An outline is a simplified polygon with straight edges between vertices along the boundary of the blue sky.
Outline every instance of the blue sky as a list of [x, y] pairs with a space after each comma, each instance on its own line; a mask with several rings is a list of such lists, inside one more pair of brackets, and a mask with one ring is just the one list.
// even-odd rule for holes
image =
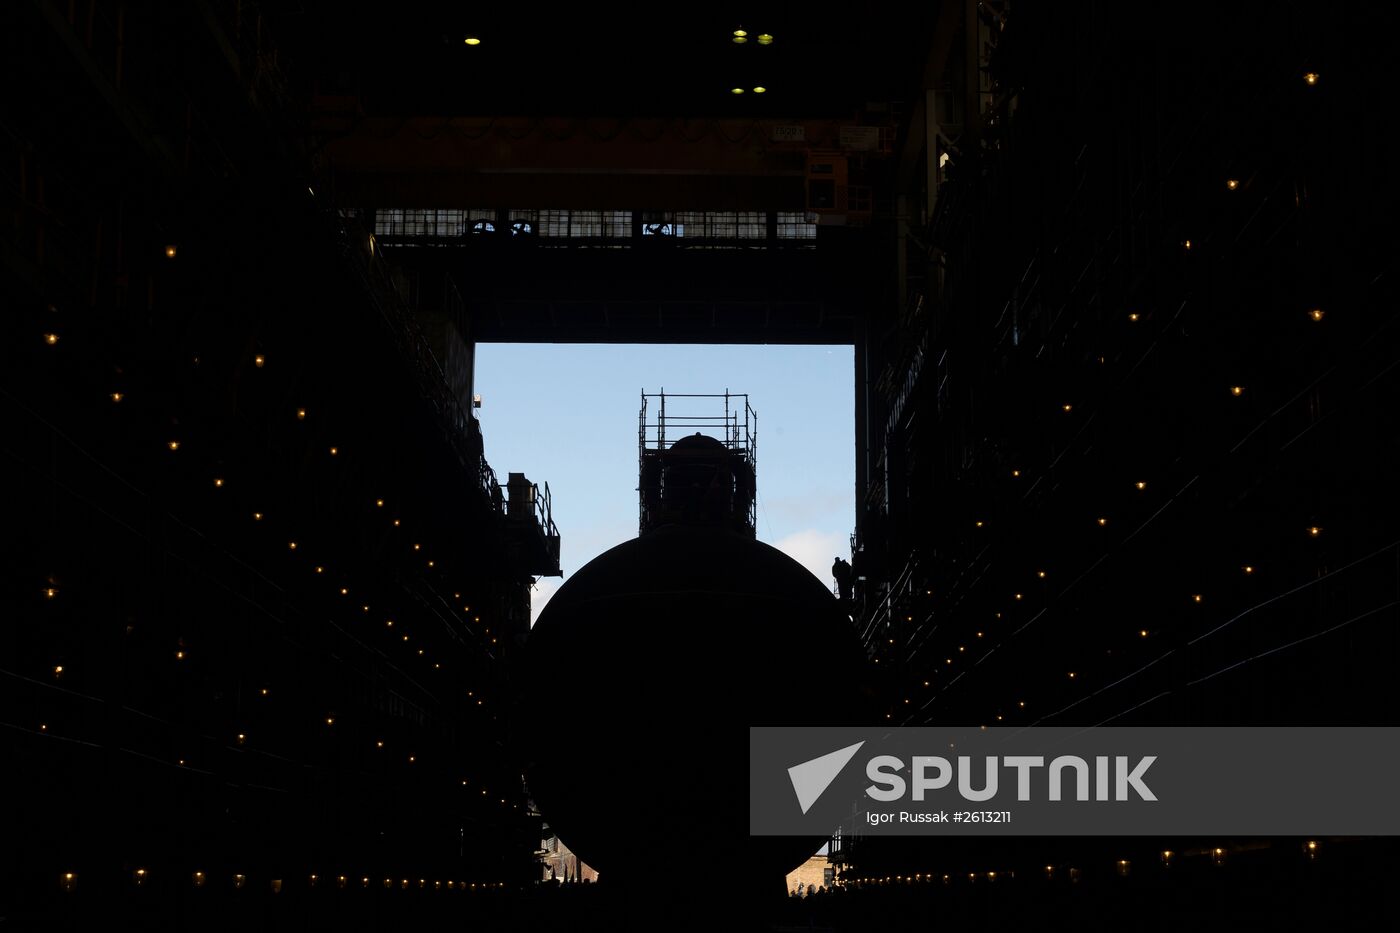
[[[475, 391], [484, 399], [479, 412], [487, 457], [503, 483], [509, 472], [524, 472], [533, 482], [550, 484], [555, 522], [560, 527], [563, 579], [602, 552], [637, 535], [637, 419], [641, 392], [687, 393], [746, 392], [758, 416], [758, 538], [783, 550], [831, 586], [829, 568], [835, 555], [848, 556], [848, 536], [854, 523], [853, 350], [848, 346], [716, 346], [524, 344], [479, 344], [476, 349]], [[535, 616], [562, 581], [558, 578], [542, 578], [532, 599]]]

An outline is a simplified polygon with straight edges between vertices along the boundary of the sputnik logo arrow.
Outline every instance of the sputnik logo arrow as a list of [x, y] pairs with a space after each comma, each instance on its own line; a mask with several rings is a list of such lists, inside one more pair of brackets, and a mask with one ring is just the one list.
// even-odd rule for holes
[[788, 768], [788, 773], [804, 816], [863, 745], [863, 741]]

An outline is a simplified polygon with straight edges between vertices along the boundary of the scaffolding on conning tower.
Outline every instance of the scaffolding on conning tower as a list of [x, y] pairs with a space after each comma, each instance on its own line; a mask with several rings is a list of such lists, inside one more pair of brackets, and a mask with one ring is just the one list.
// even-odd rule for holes
[[[745, 394], [668, 394], [664, 392], [642, 394], [639, 415], [639, 534], [663, 524], [679, 522], [725, 526], [754, 537], [756, 524], [756, 439], [757, 417]], [[667, 413], [667, 399], [686, 399], [687, 414]], [[708, 406], [710, 411], [696, 414], [688, 412]]]

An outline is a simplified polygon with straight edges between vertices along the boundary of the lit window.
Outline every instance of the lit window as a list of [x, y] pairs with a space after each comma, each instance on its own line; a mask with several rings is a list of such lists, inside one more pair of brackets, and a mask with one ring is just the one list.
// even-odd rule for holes
[[736, 214], [736, 230], [738, 238], [747, 239], [767, 239], [767, 226], [766, 215], [762, 212], [747, 211]]
[[672, 234], [689, 238], [702, 239], [723, 236], [723, 223], [717, 220], [721, 215], [714, 212], [709, 213], [696, 211], [681, 211], [674, 214], [674, 227], [677, 232]]
[[404, 211], [399, 209], [382, 209], [375, 212], [375, 228], [374, 233], [379, 236], [391, 236], [398, 235], [402, 232], [404, 224]]
[[574, 211], [566, 213], [567, 221], [568, 236], [596, 238], [602, 236], [603, 216], [602, 211]]
[[378, 209], [375, 215], [375, 235], [383, 237], [458, 237], [464, 235], [467, 211], [457, 209]]
[[777, 217], [777, 239], [782, 240], [797, 240], [816, 239], [816, 223], [808, 222], [806, 213], [798, 212], [778, 212]]
[[729, 240], [740, 238], [766, 238], [766, 216], [761, 212], [711, 212], [678, 212], [675, 217], [680, 234], [692, 239]]
[[559, 238], [568, 237], [570, 233], [570, 212], [565, 210], [543, 210], [539, 212], [537, 229], [540, 236], [546, 238]]
[[611, 238], [624, 238], [632, 236], [632, 215], [630, 211], [606, 211], [602, 213], [603, 236]]
[[537, 232], [538, 212], [531, 210], [511, 210], [509, 215], [510, 227], [510, 235], [515, 236], [532, 236]]

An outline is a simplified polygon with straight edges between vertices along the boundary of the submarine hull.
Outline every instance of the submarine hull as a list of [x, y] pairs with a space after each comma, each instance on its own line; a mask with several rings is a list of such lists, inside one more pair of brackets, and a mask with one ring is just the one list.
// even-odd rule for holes
[[568, 847], [600, 873], [600, 880], [623, 879], [643, 884], [678, 875], [677, 859], [710, 866], [730, 879], [741, 864], [755, 886], [781, 888], [781, 876], [815, 852], [825, 839], [748, 837], [748, 726], [850, 725], [865, 718], [864, 655], [851, 622], [831, 593], [806, 568], [771, 546], [723, 529], [666, 525], [606, 552], [575, 573], [550, 600], [530, 633], [524, 701], [526, 778], [543, 815]]

